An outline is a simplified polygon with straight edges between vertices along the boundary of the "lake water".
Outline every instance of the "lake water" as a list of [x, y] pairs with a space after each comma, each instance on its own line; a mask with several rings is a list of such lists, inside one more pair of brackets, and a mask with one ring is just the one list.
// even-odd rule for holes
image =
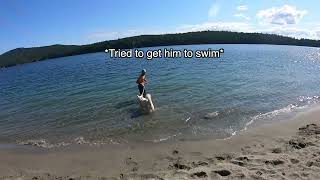
[[[89, 54], [55, 59], [12, 67], [0, 70], [0, 143], [15, 143], [44, 145], [50, 147], [78, 143], [98, 143], [156, 142], [175, 140], [193, 140], [205, 138], [225, 138], [249, 127], [292, 118], [297, 112], [303, 111], [320, 103], [320, 48], [265, 45], [193, 45], [191, 46], [175, 46], [169, 48], [199, 50], [224, 48], [225, 52], [220, 59], [155, 59], [151, 61], [136, 59], [110, 59], [108, 55], [104, 53]], [[147, 69], [147, 77], [149, 81], [146, 91], [152, 95], [156, 110], [152, 115], [142, 115], [139, 111], [139, 106], [137, 98], [138, 90], [135, 82], [142, 68]]]

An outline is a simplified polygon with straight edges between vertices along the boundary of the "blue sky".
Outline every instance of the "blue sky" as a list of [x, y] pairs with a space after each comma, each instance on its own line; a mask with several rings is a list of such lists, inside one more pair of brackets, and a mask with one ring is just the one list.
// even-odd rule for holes
[[294, 0], [186, 0], [135, 0], [131, 1], [125, 0], [94, 0], [90, 1], [84, 0], [57, 0], [53, 1], [45, 0], [0, 0], [0, 53], [19, 47], [30, 47], [57, 44], [84, 44], [142, 34], [157, 34], [183, 32], [205, 30], [226, 30], [248, 32], [256, 32], [273, 33], [301, 38], [320, 39], [320, 0], [306, 0], [302, 1]]

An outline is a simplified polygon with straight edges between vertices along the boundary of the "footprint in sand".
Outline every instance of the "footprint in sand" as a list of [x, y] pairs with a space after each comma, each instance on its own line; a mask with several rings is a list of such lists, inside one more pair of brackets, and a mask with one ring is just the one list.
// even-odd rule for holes
[[123, 175], [123, 173], [120, 177], [120, 180], [164, 180], [164, 179], [156, 175], [152, 174], [137, 174]]
[[291, 158], [293, 159], [290, 159], [290, 161], [292, 164], [296, 164], [299, 163], [299, 160], [295, 159]]
[[280, 160], [269, 160], [271, 161], [268, 160], [264, 162], [266, 163], [264, 164], [271, 164], [275, 166], [280, 165], [286, 163], [284, 161]]
[[177, 150], [173, 150], [172, 154], [175, 155], [179, 154], [179, 151]]
[[223, 154], [215, 156], [216, 159], [220, 161], [229, 160], [230, 160], [234, 157], [233, 156], [232, 154]]
[[128, 157], [125, 161], [126, 166], [127, 165], [129, 170], [134, 172], [138, 170], [138, 163], [134, 161], [130, 156], [129, 159]]
[[289, 141], [289, 145], [295, 149], [302, 149], [307, 147], [308, 145], [307, 141], [306, 143], [302, 138], [295, 138], [297, 139], [292, 139]]
[[241, 156], [234, 159], [237, 159], [235, 160], [242, 161], [249, 161], [249, 158], [245, 156]]
[[203, 161], [200, 161], [196, 162], [192, 162], [192, 166], [195, 167], [205, 166], [209, 166], [209, 163]]
[[280, 148], [274, 148], [273, 150], [272, 148], [272, 153], [273, 153], [277, 154], [282, 153], [282, 149]]
[[230, 162], [239, 166], [244, 166], [250, 161], [248, 157], [244, 156], [242, 156], [235, 158], [235, 159], [230, 161]]
[[220, 175], [221, 176], [228, 176], [232, 173], [228, 170], [217, 170], [213, 171], [213, 172]]
[[188, 170], [192, 169], [188, 166], [180, 163], [181, 162], [177, 162], [173, 164], [174, 165], [169, 167], [173, 167], [178, 170]]
[[192, 178], [204, 178], [208, 177], [207, 173], [203, 171], [199, 172], [196, 172], [192, 174], [191, 175]]
[[309, 124], [303, 127], [299, 128], [299, 130], [298, 134], [300, 135], [307, 136], [320, 134], [320, 127], [315, 124]]
[[244, 166], [246, 164], [244, 162], [235, 160], [232, 160], [231, 163], [232, 163], [239, 166]]

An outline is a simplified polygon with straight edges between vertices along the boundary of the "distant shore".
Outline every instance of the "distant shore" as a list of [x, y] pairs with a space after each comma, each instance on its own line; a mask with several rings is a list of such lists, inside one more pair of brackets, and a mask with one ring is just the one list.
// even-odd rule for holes
[[58, 179], [95, 179], [100, 176], [109, 179], [191, 179], [195, 178], [208, 179], [221, 179], [225, 178], [240, 179], [320, 179], [320, 146], [318, 142], [320, 138], [320, 125], [319, 121], [320, 113], [320, 108], [318, 107], [307, 112], [301, 113], [292, 120], [265, 125], [242, 132], [226, 140], [214, 140], [184, 141], [173, 143], [122, 145], [109, 145], [97, 147], [79, 146], [56, 149], [26, 148], [1, 148], [0, 153], [0, 173], [3, 179]]
[[282, 45], [307, 46], [312, 47], [320, 47], [320, 40], [302, 39], [297, 39], [290, 37], [282, 36], [274, 34], [252, 33], [221, 31], [202, 31], [200, 32], [192, 32], [171, 34], [149, 35], [144, 35], [122, 38], [123, 39], [112, 40], [83, 45], [63, 45], [57, 44], [48, 46], [25, 48], [17, 48], [4, 53], [0, 55], [0, 68], [14, 66], [20, 64], [28, 63], [45, 60], [53, 58], [63, 57], [77, 55], [99, 52], [103, 52], [107, 49], [127, 49], [164, 46], [183, 45], [217, 44], [259, 44]]

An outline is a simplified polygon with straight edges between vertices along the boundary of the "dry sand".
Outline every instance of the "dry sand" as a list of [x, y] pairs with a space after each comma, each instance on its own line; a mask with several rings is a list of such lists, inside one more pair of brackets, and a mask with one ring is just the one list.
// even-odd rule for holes
[[241, 133], [226, 140], [214, 140], [184, 141], [154, 144], [148, 143], [142, 144], [110, 145], [98, 147], [78, 146], [54, 149], [28, 148], [0, 149], [0, 178], [5, 179], [138, 179], [237, 179], [320, 179], [320, 146], [318, 142], [320, 138], [320, 109], [318, 108], [301, 114], [289, 121], [260, 126]]

